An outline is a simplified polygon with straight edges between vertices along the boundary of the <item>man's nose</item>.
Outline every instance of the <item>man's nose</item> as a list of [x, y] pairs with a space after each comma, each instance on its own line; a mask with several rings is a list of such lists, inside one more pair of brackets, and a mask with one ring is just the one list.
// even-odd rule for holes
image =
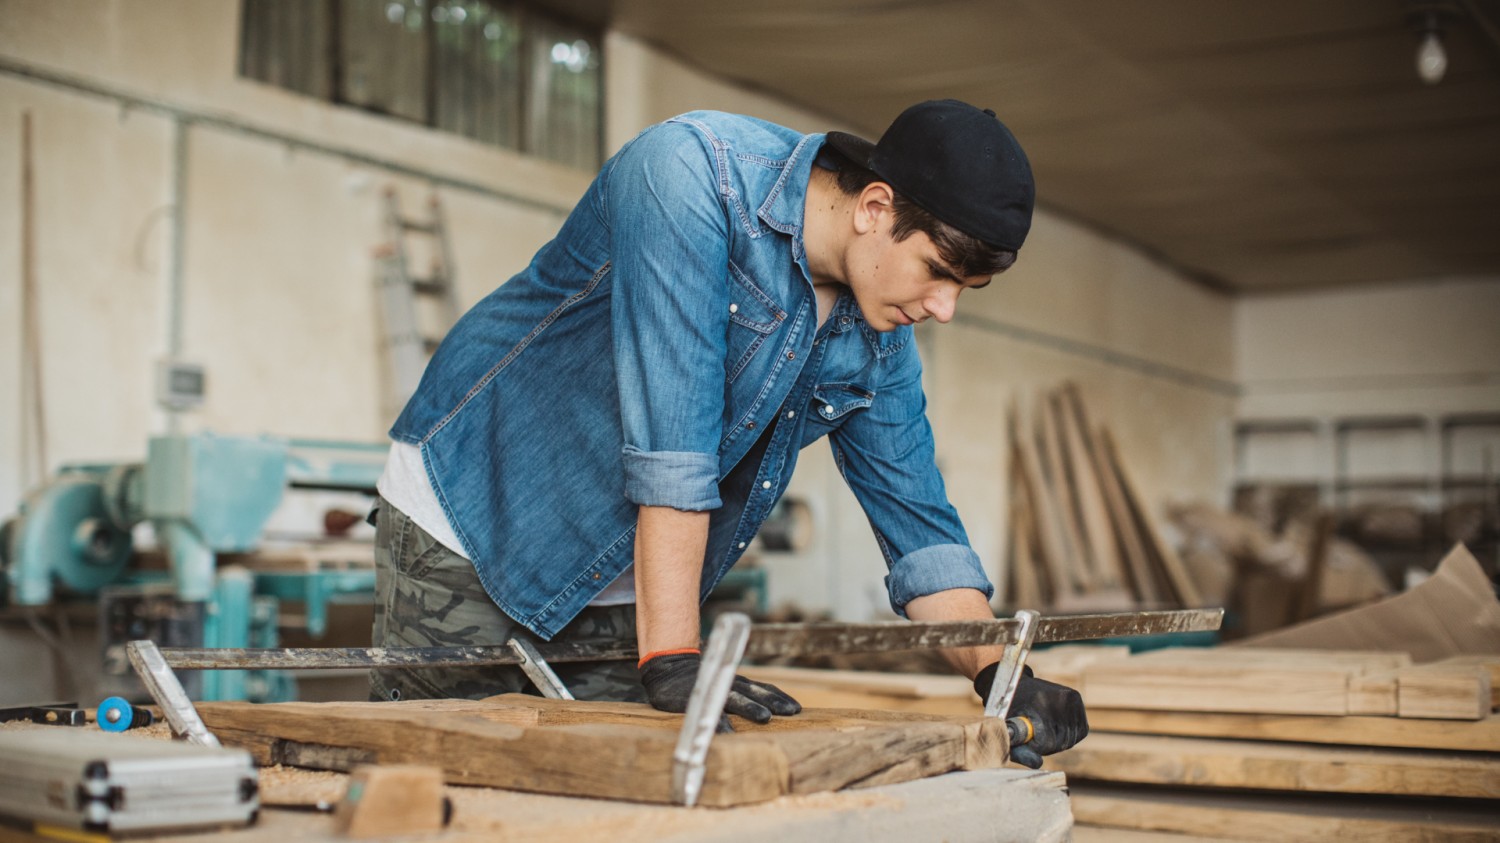
[[930, 296], [924, 304], [924, 308], [937, 322], [945, 324], [951, 321], [956, 309], [956, 304], [960, 290], [957, 284], [944, 284], [941, 289]]

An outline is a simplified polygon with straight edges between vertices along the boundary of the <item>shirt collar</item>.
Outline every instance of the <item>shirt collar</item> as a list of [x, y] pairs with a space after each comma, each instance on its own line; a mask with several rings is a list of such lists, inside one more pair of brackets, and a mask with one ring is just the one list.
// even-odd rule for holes
[[823, 146], [826, 136], [820, 133], [807, 135], [800, 140], [786, 160], [781, 174], [757, 212], [759, 217], [770, 227], [782, 233], [800, 238], [804, 217], [806, 196], [812, 168], [817, 152]]

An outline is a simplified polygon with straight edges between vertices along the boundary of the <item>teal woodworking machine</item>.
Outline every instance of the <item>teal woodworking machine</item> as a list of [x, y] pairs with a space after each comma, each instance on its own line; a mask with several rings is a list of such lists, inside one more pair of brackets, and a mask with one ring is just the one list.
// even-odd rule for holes
[[[276, 646], [278, 604], [287, 599], [304, 603], [307, 631], [316, 638], [325, 632], [328, 602], [341, 597], [368, 600], [373, 591], [374, 570], [263, 572], [218, 566], [219, 554], [251, 552], [261, 545], [266, 524], [290, 488], [373, 493], [386, 453], [385, 445], [200, 434], [153, 437], [143, 463], [69, 465], [26, 498], [19, 514], [0, 525], [0, 604], [39, 608], [60, 599], [93, 598], [102, 600], [103, 634], [113, 625], [135, 638], [148, 615], [163, 639], [209, 647]], [[269, 670], [261, 673], [205, 672], [195, 695], [205, 700], [247, 699], [268, 701], [292, 698], [291, 679]], [[148, 522], [169, 564], [166, 572], [131, 570], [136, 526]], [[119, 592], [132, 597], [109, 602]]]

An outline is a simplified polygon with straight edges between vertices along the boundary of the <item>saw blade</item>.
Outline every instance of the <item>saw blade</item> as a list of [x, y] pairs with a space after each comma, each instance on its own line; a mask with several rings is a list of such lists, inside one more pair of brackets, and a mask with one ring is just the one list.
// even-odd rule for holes
[[[1014, 644], [1020, 623], [1013, 619], [963, 621], [760, 624], [752, 627], [745, 657], [756, 658]], [[383, 648], [286, 648], [274, 649], [163, 648], [159, 651], [169, 666], [176, 669], [298, 669], [471, 667], [520, 664], [521, 660], [508, 645], [477, 645], [457, 647]], [[1202, 609], [1044, 617], [1039, 622], [1035, 643], [1074, 641], [1104, 638], [1218, 630], [1222, 622], [1223, 609]], [[548, 663], [588, 662], [637, 659], [636, 647], [540, 641], [535, 650]]]

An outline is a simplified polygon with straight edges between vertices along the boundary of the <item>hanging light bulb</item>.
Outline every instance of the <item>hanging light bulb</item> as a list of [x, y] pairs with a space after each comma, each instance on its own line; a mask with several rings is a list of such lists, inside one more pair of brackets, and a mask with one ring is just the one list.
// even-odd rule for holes
[[1417, 50], [1415, 62], [1418, 75], [1427, 85], [1436, 85], [1443, 79], [1448, 65], [1447, 55], [1442, 43], [1441, 34], [1434, 15], [1428, 15], [1425, 33]]

